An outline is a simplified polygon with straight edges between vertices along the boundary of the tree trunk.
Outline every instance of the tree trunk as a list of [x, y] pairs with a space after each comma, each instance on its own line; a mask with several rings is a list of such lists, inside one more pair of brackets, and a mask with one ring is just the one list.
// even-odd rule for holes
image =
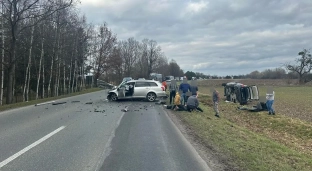
[[42, 57], [42, 65], [43, 63], [42, 68], [42, 98], [45, 98], [45, 71], [44, 58], [44, 54]]
[[15, 68], [16, 64], [15, 66], [15, 38], [12, 42], [11, 49], [12, 54], [12, 58], [9, 59], [11, 64], [12, 65], [8, 67], [8, 74], [7, 91], [6, 100], [6, 104], [11, 104], [13, 101], [13, 86], [14, 82]]
[[26, 70], [25, 82], [23, 92], [23, 101], [28, 101], [29, 99], [29, 90], [30, 74], [30, 69], [32, 61], [31, 62], [32, 56], [31, 58], [32, 54], [33, 43], [34, 31], [34, 27], [33, 25], [31, 32], [30, 47], [29, 51], [29, 55], [28, 62]]
[[6, 100], [6, 104], [11, 104], [13, 101], [13, 96], [14, 92], [13, 91], [14, 81], [15, 69], [16, 65], [15, 61], [16, 55], [16, 36], [18, 25], [16, 19], [17, 21], [16, 15], [17, 17], [17, 2], [13, 2], [13, 12], [12, 16], [13, 20], [11, 24], [11, 41], [9, 57], [8, 77], [7, 88]]
[[50, 70], [50, 74], [48, 86], [48, 96], [49, 98], [52, 94], [51, 93], [51, 83], [52, 79], [53, 71], [54, 58], [52, 54], [51, 65]]
[[76, 74], [77, 70], [77, 59], [75, 56], [74, 69], [73, 81], [72, 86], [72, 92], [76, 92], [76, 88], [74, 91], [74, 87], [78, 86], [77, 85], [76, 76], [77, 78], [77, 72]]
[[80, 78], [78, 90], [81, 91], [82, 85], [82, 69], [81, 71], [82, 67], [80, 65], [79, 70], [79, 76]]
[[303, 74], [299, 74], [301, 73], [297, 74], [299, 75], [299, 85], [302, 85], [304, 83], [303, 78]]
[[82, 64], [82, 87], [85, 88], [85, 79], [84, 68], [84, 64]]
[[[2, 32], [2, 51], [1, 66], [1, 79], [0, 94], [0, 105], [3, 105], [3, 94], [4, 82], [3, 84], [4, 80], [4, 55], [5, 55], [4, 46], [5, 41], [4, 40], [4, 20], [2, 17], [2, 28], [1, 26]], [[4, 12], [4, 9], [2, 4], [2, 12]]]
[[[77, 70], [77, 56], [76, 58], [77, 53], [75, 52], [77, 52], [77, 48], [76, 44], [77, 40], [75, 38], [74, 46], [74, 50], [73, 48], [74, 54], [73, 52], [74, 60], [74, 65], [73, 74], [72, 87], [71, 88], [73, 93], [74, 91], [75, 83], [74, 85], [77, 75], [76, 77], [77, 72], [76, 74]], [[76, 84], [77, 86], [77, 81]]]
[[[27, 83], [26, 96], [26, 100], [29, 101], [29, 91], [30, 79], [30, 75], [31, 71], [29, 68], [28, 73]], [[30, 67], [31, 67], [31, 66], [30, 65]]]
[[[57, 44], [55, 52], [56, 53], [55, 60], [57, 62], [56, 66], [57, 66], [55, 75], [54, 90], [54, 96], [58, 96], [59, 82], [59, 78], [60, 72], [59, 74], [60, 69], [60, 65], [59, 54], [59, 36], [57, 39]], [[58, 32], [57, 35], [58, 37]]]
[[71, 55], [70, 68], [69, 75], [68, 86], [68, 90], [70, 94], [71, 92], [71, 81], [72, 77], [71, 79], [72, 75], [72, 57]]
[[57, 74], [58, 73], [57, 77], [56, 88], [57, 86], [56, 91], [56, 96], [59, 96], [59, 92], [60, 78], [60, 58], [58, 61], [58, 70]]
[[64, 62], [63, 65], [63, 95], [67, 94], [66, 93], [66, 69], [65, 60], [62, 62]]
[[37, 80], [36, 95], [36, 99], [38, 99], [39, 95], [39, 87], [41, 75], [41, 69], [42, 61], [44, 53], [44, 45], [43, 47], [44, 43], [44, 38], [42, 38], [41, 48], [41, 52], [39, 64], [39, 70]]

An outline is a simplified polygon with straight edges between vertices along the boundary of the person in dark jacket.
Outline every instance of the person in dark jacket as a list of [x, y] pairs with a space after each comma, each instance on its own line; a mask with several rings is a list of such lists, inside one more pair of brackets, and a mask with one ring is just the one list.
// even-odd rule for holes
[[204, 111], [200, 108], [199, 107], [199, 102], [197, 97], [195, 96], [197, 95], [193, 95], [189, 97], [187, 101], [187, 110], [190, 112], [195, 109], [199, 110], [199, 111], [203, 112]]
[[175, 98], [175, 96], [178, 91], [178, 86], [176, 85], [176, 81], [175, 80], [171, 80], [171, 82], [169, 86], [170, 96], [169, 95], [170, 99], [170, 106], [172, 104]]
[[198, 96], [198, 88], [196, 80], [192, 80], [190, 87], [190, 92], [191, 90], [192, 95], [196, 95], [197, 98]]
[[[187, 102], [186, 96], [186, 92], [190, 91], [190, 84], [187, 83], [187, 79], [185, 78], [184, 77], [183, 83], [181, 83], [179, 87], [179, 91], [181, 91], [181, 105], [186, 105], [186, 100]], [[183, 99], [183, 103], [182, 101]]]

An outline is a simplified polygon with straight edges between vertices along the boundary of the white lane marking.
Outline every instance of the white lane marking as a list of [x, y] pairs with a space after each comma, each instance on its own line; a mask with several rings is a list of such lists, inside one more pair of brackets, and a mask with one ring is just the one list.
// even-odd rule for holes
[[9, 163], [29, 150], [43, 142], [54, 135], [55, 134], [59, 132], [60, 131], [65, 128], [65, 126], [61, 126], [61, 127], [48, 134], [35, 142], [21, 150], [21, 151], [18, 152], [13, 155], [0, 163], [0, 168], [1, 168]]

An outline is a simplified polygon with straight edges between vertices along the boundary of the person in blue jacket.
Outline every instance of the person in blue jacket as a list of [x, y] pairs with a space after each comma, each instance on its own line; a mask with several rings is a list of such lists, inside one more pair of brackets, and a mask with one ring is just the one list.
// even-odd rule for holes
[[185, 106], [187, 101], [186, 97], [186, 93], [189, 91], [191, 91], [191, 87], [189, 83], [188, 84], [187, 79], [188, 78], [184, 77], [183, 81], [180, 85], [179, 87], [179, 91], [181, 91], [181, 105], [184, 105]]

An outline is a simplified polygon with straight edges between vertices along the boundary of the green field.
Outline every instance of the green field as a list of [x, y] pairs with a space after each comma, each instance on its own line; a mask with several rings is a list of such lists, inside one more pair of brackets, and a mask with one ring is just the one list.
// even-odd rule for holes
[[[236, 109], [240, 105], [236, 103], [226, 103], [223, 97], [223, 87], [218, 83], [212, 83], [208, 81], [201, 81], [199, 84], [199, 93], [200, 107], [204, 109], [204, 113], [174, 112], [201, 140], [205, 144], [209, 146], [213, 146], [218, 152], [228, 157], [229, 161], [240, 168], [240, 170], [298, 170], [312, 170], [312, 105], [311, 101], [312, 93], [312, 87], [301, 87], [282, 85], [275, 85], [267, 83], [258, 85], [259, 89], [260, 96], [265, 96], [267, 86], [273, 86], [276, 95], [274, 107], [276, 111], [276, 116], [268, 115], [268, 112], [251, 112]], [[219, 91], [222, 98], [219, 108], [221, 118], [215, 118], [212, 106], [210, 87], [216, 87]], [[259, 84], [254, 80], [255, 85]]]

